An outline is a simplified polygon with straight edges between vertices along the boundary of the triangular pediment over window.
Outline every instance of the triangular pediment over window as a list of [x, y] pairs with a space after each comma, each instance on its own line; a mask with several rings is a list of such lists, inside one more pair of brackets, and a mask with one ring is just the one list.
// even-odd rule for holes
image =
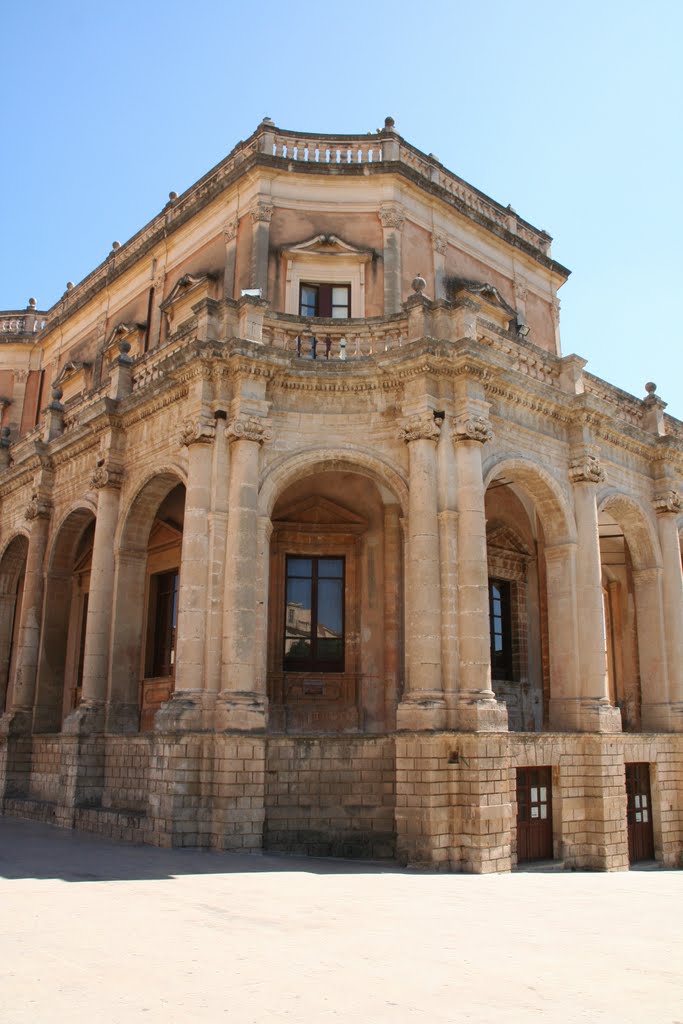
[[328, 499], [320, 496], [312, 496], [293, 503], [274, 516], [274, 523], [300, 527], [314, 527], [320, 529], [343, 529], [348, 532], [363, 532], [367, 527], [367, 521], [359, 515]]
[[309, 257], [313, 257], [317, 259], [321, 257], [344, 257], [359, 262], [369, 262], [373, 256], [372, 250], [355, 247], [334, 234], [319, 234], [309, 239], [283, 249], [283, 254], [291, 259], [299, 259]]

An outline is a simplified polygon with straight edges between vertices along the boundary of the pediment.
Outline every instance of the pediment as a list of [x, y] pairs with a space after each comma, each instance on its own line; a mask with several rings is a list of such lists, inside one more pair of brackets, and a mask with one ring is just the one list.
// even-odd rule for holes
[[150, 534], [148, 544], [148, 548], [153, 549], [159, 549], [174, 546], [182, 542], [182, 530], [167, 522], [155, 518]]
[[179, 278], [166, 299], [161, 305], [161, 309], [164, 310], [173, 305], [176, 300], [198, 290], [203, 286], [208, 290], [213, 286], [217, 279], [216, 274], [207, 272], [200, 274], [185, 274]]
[[477, 298], [494, 307], [502, 310], [512, 318], [516, 318], [517, 314], [516, 310], [505, 300], [496, 287], [489, 283], [456, 277], [449, 277], [446, 281], [446, 288], [449, 299], [453, 300], [464, 293]]
[[313, 496], [295, 502], [274, 517], [274, 522], [291, 525], [303, 526], [344, 528], [354, 530], [364, 530], [367, 526], [367, 522], [364, 518], [331, 500], [320, 496]]
[[493, 549], [502, 550], [510, 553], [514, 553], [528, 559], [532, 556], [532, 552], [512, 528], [502, 523], [495, 523], [487, 528], [487, 549]]
[[338, 236], [331, 234], [319, 234], [307, 240], [297, 244], [283, 249], [283, 253], [291, 259], [310, 257], [319, 258], [338, 257], [342, 256], [360, 262], [366, 262], [372, 259], [372, 250], [359, 248], [345, 241]]
[[90, 363], [80, 361], [70, 360], [64, 364], [59, 373], [53, 382], [53, 386], [60, 386], [65, 382], [90, 366]]

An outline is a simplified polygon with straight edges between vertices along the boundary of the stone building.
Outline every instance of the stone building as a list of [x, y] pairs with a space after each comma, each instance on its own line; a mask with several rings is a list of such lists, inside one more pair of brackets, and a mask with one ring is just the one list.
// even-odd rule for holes
[[390, 118], [376, 135], [304, 135], [277, 129], [268, 118], [219, 165], [162, 211], [44, 314], [34, 307], [0, 314], [0, 508], [0, 793], [4, 812], [156, 844], [384, 857], [454, 870], [501, 871], [521, 861], [552, 857], [572, 868], [618, 869], [651, 855], [675, 867], [683, 851], [683, 580], [680, 551], [683, 424], [668, 416], [653, 384], [639, 400], [586, 372], [584, 358], [560, 355], [558, 291], [569, 272], [550, 255], [551, 238], [404, 141]]

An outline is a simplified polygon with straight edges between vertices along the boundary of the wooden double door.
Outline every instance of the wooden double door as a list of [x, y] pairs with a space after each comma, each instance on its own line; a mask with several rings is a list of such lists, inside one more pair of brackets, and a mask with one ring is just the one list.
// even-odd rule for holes
[[649, 763], [626, 763], [625, 768], [627, 799], [627, 819], [629, 858], [630, 864], [654, 859], [654, 844]]
[[553, 859], [552, 804], [552, 769], [548, 766], [543, 767], [526, 767], [517, 769], [517, 855], [518, 863]]

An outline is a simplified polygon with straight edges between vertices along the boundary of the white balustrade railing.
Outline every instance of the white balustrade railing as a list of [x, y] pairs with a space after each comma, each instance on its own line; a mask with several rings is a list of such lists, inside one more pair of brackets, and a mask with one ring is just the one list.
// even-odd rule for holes
[[381, 141], [376, 137], [345, 139], [326, 138], [320, 139], [286, 136], [276, 133], [272, 146], [272, 155], [288, 160], [312, 163], [349, 165], [381, 162], [383, 158]]

